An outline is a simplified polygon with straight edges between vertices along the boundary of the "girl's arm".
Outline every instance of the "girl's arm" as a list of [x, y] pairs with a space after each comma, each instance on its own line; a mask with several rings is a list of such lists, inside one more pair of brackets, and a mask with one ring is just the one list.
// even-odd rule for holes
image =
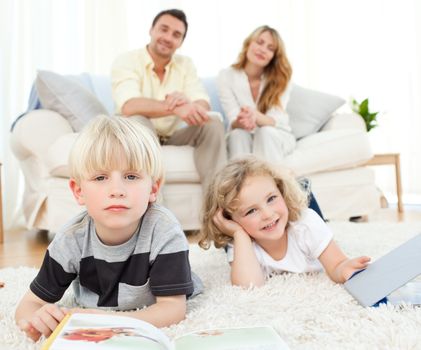
[[331, 280], [338, 283], [343, 283], [349, 279], [355, 271], [357, 271], [366, 268], [370, 260], [370, 258], [366, 256], [363, 256], [351, 259], [347, 258], [337, 244], [333, 241], [332, 239], [326, 248], [319, 257], [319, 260], [322, 264]]
[[173, 295], [175, 296], [156, 297], [156, 303], [140, 310], [125, 312], [108, 311], [97, 309], [83, 309], [77, 308], [71, 309], [71, 312], [85, 313], [108, 314], [119, 315], [131, 317], [145, 321], [157, 327], [166, 327], [180, 322], [185, 318], [186, 310], [186, 295]]
[[250, 285], [261, 286], [265, 283], [265, 278], [263, 272], [255, 254], [251, 238], [244, 230], [241, 226], [234, 221], [226, 218], [223, 216], [222, 209], [219, 209], [213, 219], [215, 224], [222, 232], [231, 237], [233, 237], [234, 243], [234, 259], [231, 264], [231, 280], [232, 284], [244, 287], [250, 287]]
[[264, 286], [265, 280], [263, 272], [255, 254], [251, 238], [242, 228], [241, 228], [233, 233], [234, 243], [234, 259], [231, 264], [231, 281], [233, 285], [245, 287], [256, 286]]

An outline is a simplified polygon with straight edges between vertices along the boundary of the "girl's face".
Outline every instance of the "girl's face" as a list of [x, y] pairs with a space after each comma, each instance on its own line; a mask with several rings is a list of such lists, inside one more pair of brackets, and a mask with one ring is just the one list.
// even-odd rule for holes
[[268, 175], [260, 175], [258, 176], [251, 176], [246, 179], [237, 198], [239, 202], [239, 208], [232, 214], [232, 219], [240, 225], [260, 246], [271, 241], [278, 240], [284, 235], [288, 220], [289, 213], [285, 202], [273, 178]]
[[266, 31], [261, 33], [258, 37], [251, 41], [247, 51], [247, 60], [251, 63], [263, 68], [267, 66], [270, 62], [274, 56], [275, 51], [276, 47], [276, 44], [270, 32]]

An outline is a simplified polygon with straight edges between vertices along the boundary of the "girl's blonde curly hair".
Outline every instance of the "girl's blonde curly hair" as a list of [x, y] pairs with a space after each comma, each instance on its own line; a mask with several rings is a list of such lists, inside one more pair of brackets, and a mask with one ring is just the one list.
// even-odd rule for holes
[[213, 218], [220, 208], [228, 215], [232, 215], [237, 209], [239, 205], [238, 200], [238, 196], [246, 179], [252, 176], [269, 176], [273, 178], [285, 202], [289, 212], [288, 222], [296, 221], [300, 218], [301, 212], [308, 204], [308, 198], [307, 193], [303, 190], [298, 182], [289, 170], [285, 169], [275, 169], [268, 163], [253, 156], [242, 158], [231, 161], [222, 169], [216, 174], [213, 180], [209, 185], [206, 193], [202, 213], [201, 238], [199, 242], [200, 247], [206, 249], [210, 247], [212, 241], [217, 248], [226, 246], [233, 239], [225, 234], [214, 224]]

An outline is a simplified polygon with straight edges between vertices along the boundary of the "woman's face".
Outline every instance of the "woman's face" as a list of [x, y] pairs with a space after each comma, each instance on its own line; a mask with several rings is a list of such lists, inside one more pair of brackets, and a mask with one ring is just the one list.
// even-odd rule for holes
[[259, 36], [252, 40], [248, 48], [247, 53], [247, 60], [251, 63], [256, 65], [260, 67], [266, 67], [270, 62], [274, 56], [276, 48], [276, 44], [274, 39], [271, 33], [267, 31], [263, 31]]

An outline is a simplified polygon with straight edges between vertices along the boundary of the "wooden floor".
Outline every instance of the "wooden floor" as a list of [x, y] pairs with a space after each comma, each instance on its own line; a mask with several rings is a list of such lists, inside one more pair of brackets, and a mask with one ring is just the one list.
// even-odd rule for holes
[[[47, 246], [49, 242], [48, 233], [44, 231], [26, 231], [23, 229], [10, 230], [5, 232], [4, 243], [0, 245], [0, 268], [8, 267], [27, 266], [31, 266], [40, 267]], [[405, 214], [398, 215], [396, 208], [387, 208], [379, 210], [376, 214], [369, 217], [367, 221], [372, 222], [379, 221], [396, 222], [421, 221], [421, 206], [405, 206]], [[191, 242], [195, 241], [195, 237], [188, 237]]]

